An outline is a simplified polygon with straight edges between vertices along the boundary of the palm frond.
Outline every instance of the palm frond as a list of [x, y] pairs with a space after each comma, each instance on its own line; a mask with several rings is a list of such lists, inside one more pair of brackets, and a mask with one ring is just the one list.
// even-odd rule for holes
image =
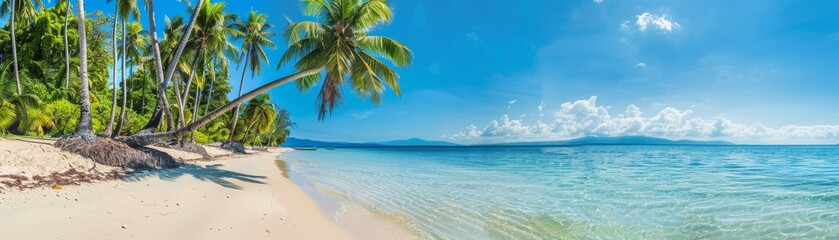
[[403, 67], [410, 65], [412, 63], [413, 55], [412, 51], [406, 47], [406, 46], [399, 42], [390, 38], [378, 36], [366, 36], [358, 39], [357, 41], [359, 48], [369, 51], [377, 55], [388, 59], [398, 66]]

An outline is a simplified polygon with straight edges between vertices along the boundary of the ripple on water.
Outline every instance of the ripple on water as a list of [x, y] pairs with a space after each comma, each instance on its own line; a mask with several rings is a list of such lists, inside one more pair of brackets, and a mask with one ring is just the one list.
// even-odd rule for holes
[[614, 239], [637, 238], [649, 239], [762, 238], [839, 238], [839, 157], [839, 148], [829, 147], [728, 146], [724, 147], [622, 146], [584, 146], [580, 147], [510, 148], [442, 148], [340, 149], [335, 151], [293, 152], [284, 155], [292, 171], [302, 173], [310, 183], [344, 201], [402, 217], [404, 222], [431, 239]]

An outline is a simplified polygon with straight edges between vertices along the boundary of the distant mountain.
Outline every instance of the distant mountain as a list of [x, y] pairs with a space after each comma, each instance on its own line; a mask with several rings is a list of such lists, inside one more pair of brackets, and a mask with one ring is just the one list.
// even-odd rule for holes
[[734, 145], [733, 143], [722, 141], [705, 141], [683, 140], [672, 140], [661, 138], [638, 136], [621, 136], [619, 137], [584, 137], [575, 139], [560, 141], [525, 142], [506, 143], [498, 144], [492, 144], [492, 146], [567, 146], [590, 145]]
[[382, 142], [359, 143], [341, 142], [329, 142], [289, 137], [283, 145], [287, 147], [372, 147], [395, 146], [458, 146], [457, 144], [441, 141], [433, 141], [415, 138]]
[[[575, 139], [559, 141], [525, 142], [503, 143], [497, 144], [477, 145], [480, 146], [570, 146], [593, 145], [733, 145], [733, 143], [722, 141], [704, 141], [682, 140], [672, 140], [661, 138], [637, 136], [622, 136], [620, 137], [584, 137]], [[427, 146], [465, 146], [443, 141], [434, 141], [415, 138], [381, 142], [361, 143], [339, 142], [331, 142], [294, 138], [292, 137], [287, 139], [283, 146], [290, 147], [382, 147]]]
[[305, 139], [301, 139], [290, 137], [281, 145], [288, 147], [369, 147], [382, 146], [374, 143], [359, 143], [337, 142], [329, 142], [313, 140]]
[[386, 146], [460, 146], [460, 145], [448, 142], [442, 141], [434, 141], [417, 138], [409, 138], [411, 139], [397, 140], [382, 142], [375, 143]]

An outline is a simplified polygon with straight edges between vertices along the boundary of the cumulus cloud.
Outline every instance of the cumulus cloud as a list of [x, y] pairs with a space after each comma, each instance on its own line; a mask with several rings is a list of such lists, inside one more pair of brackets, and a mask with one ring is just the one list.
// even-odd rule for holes
[[540, 116], [544, 116], [544, 114], [543, 110], [545, 105], [544, 101], [541, 101], [538, 107], [537, 107], [539, 115]]
[[519, 119], [511, 119], [506, 115], [491, 121], [483, 129], [471, 124], [463, 131], [445, 137], [451, 140], [469, 143], [554, 140], [565, 139], [587, 136], [646, 136], [676, 139], [713, 139], [734, 141], [740, 143], [834, 143], [839, 140], [839, 125], [789, 125], [778, 128], [772, 128], [759, 124], [740, 124], [724, 118], [706, 118], [692, 116], [693, 110], [680, 110], [669, 106], [656, 113], [648, 115], [635, 105], [629, 105], [623, 111], [616, 114], [610, 113], [608, 107], [597, 105], [597, 96], [586, 99], [563, 103], [558, 111], [554, 112], [551, 120], [541, 120], [528, 124]]
[[646, 68], [647, 66], [645, 63], [641, 62], [637, 64], [634, 66], [637, 68]]
[[639, 30], [643, 32], [647, 31], [648, 27], [651, 25], [659, 29], [664, 31], [671, 32], [675, 29], [681, 28], [680, 26], [676, 21], [671, 21], [667, 15], [656, 16], [648, 12], [645, 12], [640, 15], [635, 16], [637, 17], [636, 23]]

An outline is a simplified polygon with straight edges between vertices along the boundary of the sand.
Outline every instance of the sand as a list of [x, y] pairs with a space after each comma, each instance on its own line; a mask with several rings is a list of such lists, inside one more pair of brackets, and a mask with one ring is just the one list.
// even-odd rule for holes
[[115, 169], [104, 165], [97, 165], [91, 160], [78, 155], [62, 151], [58, 148], [53, 146], [54, 141], [45, 139], [0, 139], [0, 175], [21, 175], [31, 178], [34, 176], [43, 176], [48, 175], [54, 172], [64, 172], [71, 169], [82, 171], [93, 169], [103, 172], [108, 172]]
[[[278, 149], [268, 153], [229, 156], [217, 161], [191, 163], [179, 169], [149, 172], [135, 175], [125, 180], [114, 180], [74, 186], [66, 186], [59, 190], [43, 188], [0, 193], [0, 239], [352, 239], [350, 232], [338, 225], [322, 212], [318, 204], [299, 187], [282, 175], [275, 165]], [[0, 140], [3, 170], [12, 173], [28, 167], [24, 162], [35, 158], [43, 160], [61, 157], [60, 164], [47, 165], [26, 173], [35, 174], [58, 170], [66, 163], [80, 167], [89, 167], [92, 163], [78, 156], [61, 152], [44, 144], [15, 147], [8, 146], [23, 144], [17, 140]]]

